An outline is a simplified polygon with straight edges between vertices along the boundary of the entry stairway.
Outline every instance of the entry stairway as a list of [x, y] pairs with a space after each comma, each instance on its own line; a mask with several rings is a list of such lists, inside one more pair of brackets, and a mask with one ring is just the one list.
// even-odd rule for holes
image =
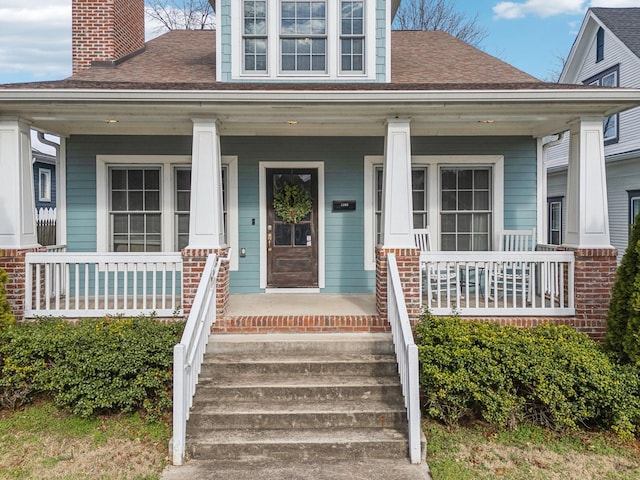
[[343, 479], [351, 478], [413, 480], [429, 478], [427, 464], [411, 465], [408, 458], [407, 421], [391, 336], [385, 333], [337, 334], [272, 334], [212, 335], [187, 427], [187, 464], [166, 470], [162, 479], [184, 478], [257, 479]]

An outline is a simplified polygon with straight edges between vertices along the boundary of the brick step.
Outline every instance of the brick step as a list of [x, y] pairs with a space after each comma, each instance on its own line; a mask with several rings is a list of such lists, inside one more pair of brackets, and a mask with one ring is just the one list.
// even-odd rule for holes
[[377, 315], [254, 315], [252, 316], [226, 316], [218, 320], [212, 327], [211, 331], [218, 334], [223, 333], [235, 334], [244, 333], [273, 333], [277, 332], [288, 333], [312, 333], [387, 332], [391, 331], [387, 321]]
[[291, 461], [325, 461], [391, 458], [407, 458], [408, 446], [406, 432], [393, 429], [359, 429], [330, 429], [260, 430], [217, 430], [214, 435], [203, 433], [187, 436], [188, 454], [193, 459], [228, 460], [239, 462], [263, 461], [267, 460], [284, 464]]
[[351, 428], [393, 428], [406, 431], [407, 425], [406, 411], [400, 403], [357, 399], [330, 402], [322, 401], [273, 401], [261, 403], [257, 406], [255, 401], [242, 401], [217, 405], [199, 405], [190, 413], [189, 434], [204, 430], [247, 429], [302, 429]]

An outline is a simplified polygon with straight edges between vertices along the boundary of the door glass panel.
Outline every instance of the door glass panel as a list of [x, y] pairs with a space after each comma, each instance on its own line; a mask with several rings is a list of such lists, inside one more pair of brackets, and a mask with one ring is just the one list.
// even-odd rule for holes
[[275, 246], [291, 246], [291, 224], [285, 223], [275, 223]]
[[306, 246], [311, 244], [311, 231], [310, 224], [295, 224], [295, 246]]

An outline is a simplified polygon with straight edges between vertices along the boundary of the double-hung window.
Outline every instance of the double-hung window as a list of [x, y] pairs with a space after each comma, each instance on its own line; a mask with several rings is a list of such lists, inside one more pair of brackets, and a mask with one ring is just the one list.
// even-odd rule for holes
[[244, 0], [243, 5], [243, 67], [245, 72], [267, 72], [267, 50], [268, 46], [267, 25], [267, 9], [266, 0]]
[[636, 218], [640, 212], [640, 190], [628, 190], [629, 206], [629, 237], [630, 235]]
[[[428, 211], [427, 206], [428, 202], [427, 187], [427, 166], [414, 166], [412, 169], [412, 191], [413, 213], [413, 229], [422, 229], [428, 227]], [[383, 167], [379, 164], [375, 169], [375, 244], [378, 245], [382, 243], [382, 212], [383, 180]]]
[[344, 72], [364, 72], [364, 50], [365, 46], [364, 25], [364, 1], [341, 1], [341, 16], [340, 37], [341, 59], [341, 70]]
[[562, 242], [562, 198], [560, 197], [548, 198], [548, 242], [552, 245], [560, 245]]
[[327, 25], [326, 0], [319, 1], [283, 0], [281, 4], [280, 33], [281, 68], [282, 72], [326, 72], [327, 45]]
[[[615, 66], [585, 81], [584, 83], [590, 85], [606, 87], [619, 87], [619, 67]], [[603, 135], [605, 145], [617, 142], [619, 135], [619, 129], [618, 122], [619, 118], [618, 113], [607, 117], [603, 121]]]
[[39, 168], [39, 202], [51, 202], [51, 169]]
[[440, 216], [441, 229], [440, 248], [444, 251], [485, 251], [491, 249], [492, 214], [491, 167], [441, 167], [440, 172], [441, 197]]
[[158, 252], [162, 250], [161, 213], [161, 193], [160, 189], [161, 167], [134, 168], [115, 167], [110, 169], [110, 215], [111, 237], [111, 250], [117, 252]]

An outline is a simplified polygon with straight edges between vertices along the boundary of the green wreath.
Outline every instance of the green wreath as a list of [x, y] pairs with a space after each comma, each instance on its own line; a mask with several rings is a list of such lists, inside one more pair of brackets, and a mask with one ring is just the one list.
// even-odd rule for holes
[[312, 201], [310, 193], [305, 189], [303, 185], [298, 184], [294, 185], [285, 185], [274, 193], [273, 206], [274, 210], [278, 217], [289, 223], [297, 223], [309, 214], [312, 209]]

